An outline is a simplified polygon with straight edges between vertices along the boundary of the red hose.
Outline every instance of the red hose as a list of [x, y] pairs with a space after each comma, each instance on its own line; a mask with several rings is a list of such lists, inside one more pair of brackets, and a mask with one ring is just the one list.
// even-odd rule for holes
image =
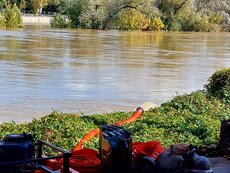
[[[92, 138], [98, 135], [100, 130], [99, 128], [92, 130], [84, 136], [76, 146], [73, 151], [80, 150], [82, 148], [83, 144], [83, 143], [88, 141]], [[138, 107], [134, 113], [133, 113], [131, 117], [125, 120], [115, 123], [114, 125], [121, 125], [126, 123], [130, 123], [134, 121], [140, 117], [144, 110], [142, 109], [144, 108]]]
[[79, 155], [75, 156], [72, 156], [69, 161], [70, 167], [74, 169], [75, 170], [79, 171], [81, 173], [99, 173], [101, 169], [101, 163], [100, 159], [94, 156], [90, 155], [87, 156], [83, 155]]

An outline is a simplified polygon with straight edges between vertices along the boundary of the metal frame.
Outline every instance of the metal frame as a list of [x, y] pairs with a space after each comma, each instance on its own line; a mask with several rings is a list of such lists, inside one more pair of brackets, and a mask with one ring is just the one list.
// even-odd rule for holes
[[[71, 157], [71, 153], [68, 151], [56, 146], [42, 140], [38, 140], [37, 147], [37, 156], [35, 159], [25, 160], [16, 161], [8, 162], [4, 162], [0, 163], [0, 166], [11, 166], [19, 164], [28, 163], [34, 163], [35, 165], [35, 171], [36, 169], [40, 169], [44, 170], [49, 173], [54, 173], [57, 171], [53, 171], [47, 167], [46, 168], [43, 164], [42, 166], [42, 162], [50, 159], [63, 158], [63, 173], [69, 173], [69, 158]], [[46, 146], [54, 150], [62, 153], [62, 155], [53, 156], [47, 157], [42, 156], [42, 150], [43, 146]]]

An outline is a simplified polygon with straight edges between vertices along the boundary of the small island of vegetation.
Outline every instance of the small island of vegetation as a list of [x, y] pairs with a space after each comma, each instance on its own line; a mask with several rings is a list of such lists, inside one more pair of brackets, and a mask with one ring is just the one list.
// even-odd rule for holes
[[144, 30], [157, 31], [161, 30], [168, 31], [186, 31], [207, 32], [230, 31], [230, 0], [146, 0], [78, 0], [0, 0], [0, 28], [21, 27], [22, 23], [21, 17], [22, 13], [31, 13], [36, 15], [40, 14], [45, 15], [52, 15], [53, 17], [51, 24], [53, 27], [66, 28], [70, 27], [73, 28], [101, 29], [132, 30]]

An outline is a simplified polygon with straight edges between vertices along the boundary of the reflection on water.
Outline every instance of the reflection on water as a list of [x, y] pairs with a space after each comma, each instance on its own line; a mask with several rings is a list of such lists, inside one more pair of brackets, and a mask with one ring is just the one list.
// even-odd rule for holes
[[102, 112], [126, 110], [133, 110], [144, 102], [148, 101], [152, 101], [159, 105], [163, 102], [168, 101], [176, 95], [202, 89], [209, 76], [221, 67], [230, 67], [230, 33], [178, 33], [172, 32], [164, 33], [142, 32], [130, 32], [83, 30], [23, 29], [19, 30], [0, 30], [0, 115], [1, 113], [0, 121], [14, 120], [19, 121], [27, 120], [31, 117], [50, 113], [52, 109], [70, 112], [82, 111], [84, 113], [89, 114], [97, 112]]

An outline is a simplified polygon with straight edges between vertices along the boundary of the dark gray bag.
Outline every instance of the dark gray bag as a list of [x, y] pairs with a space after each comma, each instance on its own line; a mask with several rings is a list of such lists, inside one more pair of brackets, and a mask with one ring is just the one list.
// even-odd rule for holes
[[221, 122], [220, 137], [219, 145], [220, 149], [220, 155], [225, 156], [226, 156], [230, 157], [230, 120], [226, 120]]
[[158, 159], [159, 167], [159, 172], [164, 173], [173, 173], [182, 171], [184, 167], [184, 160], [182, 156], [180, 155], [179, 155], [169, 152], [166, 151], [160, 154]]

